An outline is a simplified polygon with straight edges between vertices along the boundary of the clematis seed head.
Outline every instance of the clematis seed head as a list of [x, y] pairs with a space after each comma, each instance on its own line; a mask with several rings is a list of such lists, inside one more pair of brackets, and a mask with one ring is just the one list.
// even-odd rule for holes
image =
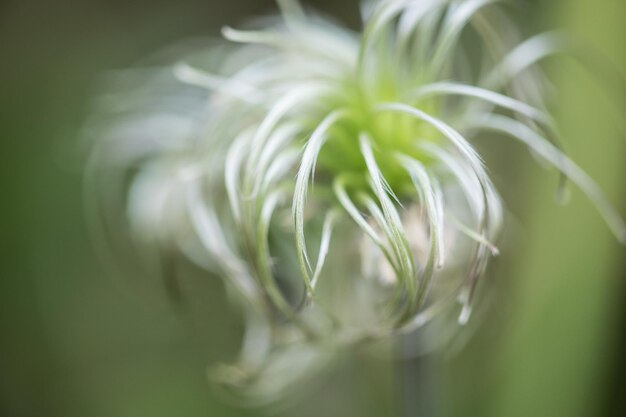
[[553, 118], [546, 112], [546, 80], [537, 65], [540, 59], [561, 50], [556, 36], [540, 35], [523, 42], [496, 0], [390, 0], [365, 3], [363, 29], [358, 33], [305, 10], [295, 1], [280, 0], [281, 17], [252, 21], [246, 29], [223, 28], [223, 40], [205, 48], [191, 48], [161, 69], [128, 71], [119, 76], [122, 89], [103, 99], [95, 127], [88, 186], [109, 227], [124, 230], [138, 245], [185, 257], [224, 282], [234, 303], [243, 309], [247, 329], [238, 363], [217, 367], [212, 374], [222, 383], [251, 399], [267, 401], [287, 391], [327, 362], [337, 348], [410, 334], [436, 323], [436, 333], [449, 334], [451, 329], [470, 320], [480, 279], [495, 254], [503, 220], [503, 205], [475, 144], [487, 132], [501, 140], [516, 139], [560, 173], [562, 188], [570, 182], [588, 195], [619, 239], [626, 241], [624, 222], [594, 182], [563, 152]]

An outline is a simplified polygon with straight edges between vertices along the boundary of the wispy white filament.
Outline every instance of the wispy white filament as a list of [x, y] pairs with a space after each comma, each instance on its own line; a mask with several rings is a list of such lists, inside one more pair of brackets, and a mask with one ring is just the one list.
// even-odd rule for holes
[[[105, 108], [89, 173], [92, 181], [100, 167], [104, 177], [96, 203], [106, 202], [100, 211], [111, 217], [101, 228], [106, 236], [116, 224], [119, 234], [184, 257], [223, 279], [230, 294], [244, 313], [246, 331], [239, 363], [216, 370], [221, 382], [250, 399], [269, 401], [298, 386], [293, 382], [313, 373], [336, 347], [433, 328], [437, 334], [452, 334], [460, 324], [468, 323], [491, 257], [498, 254], [497, 242], [503, 222], [503, 206], [485, 164], [472, 142], [486, 131], [515, 138], [577, 185], [594, 203], [614, 233], [626, 244], [625, 222], [591, 178], [562, 151], [555, 122], [546, 110], [545, 79], [536, 63], [560, 50], [564, 38], [551, 32], [520, 43], [515, 31], [498, 32], [497, 0], [383, 0], [364, 3], [364, 29], [359, 34], [306, 11], [296, 0], [278, 0], [283, 19], [260, 20], [249, 31], [223, 27], [224, 45], [179, 58], [171, 67], [137, 78], [136, 91], [125, 83]], [[464, 37], [467, 27], [477, 31], [478, 36]]]

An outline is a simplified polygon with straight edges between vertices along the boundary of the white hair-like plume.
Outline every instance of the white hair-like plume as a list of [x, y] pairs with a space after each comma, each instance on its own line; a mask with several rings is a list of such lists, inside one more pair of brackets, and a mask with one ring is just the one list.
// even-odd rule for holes
[[366, 4], [364, 28], [360, 34], [304, 11], [296, 1], [279, 0], [283, 18], [254, 21], [250, 30], [223, 28], [224, 41], [204, 50], [196, 50], [163, 69], [126, 74], [122, 91], [103, 100], [92, 154], [89, 190], [97, 192], [97, 205], [106, 216], [106, 231], [128, 229], [137, 241], [181, 254], [223, 280], [245, 312], [247, 330], [239, 362], [218, 367], [213, 374], [224, 384], [251, 399], [271, 401], [327, 362], [334, 349], [356, 343], [408, 334], [451, 315], [461, 324], [469, 321], [478, 283], [496, 249], [503, 216], [500, 198], [473, 143], [484, 131], [520, 141], [558, 171], [589, 197], [620, 241], [626, 242], [624, 222], [597, 186], [562, 150], [552, 117], [546, 113], [543, 93], [546, 81], [535, 64], [553, 50], [554, 36], [539, 36], [522, 43], [494, 0], [388, 0]]

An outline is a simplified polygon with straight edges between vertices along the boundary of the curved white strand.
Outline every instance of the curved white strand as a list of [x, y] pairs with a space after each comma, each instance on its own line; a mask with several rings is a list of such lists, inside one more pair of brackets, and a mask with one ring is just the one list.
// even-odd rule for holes
[[440, 82], [428, 84], [419, 88], [408, 96], [416, 99], [440, 95], [457, 95], [476, 98], [520, 114], [553, 128], [555, 124], [552, 118], [545, 112], [523, 102], [487, 89], [459, 83], [449, 82]]
[[304, 232], [304, 208], [308, 187], [308, 183], [312, 175], [317, 157], [326, 139], [327, 132], [333, 124], [346, 115], [346, 111], [338, 110], [326, 116], [314, 131], [307, 143], [303, 153], [300, 167], [296, 179], [292, 208], [292, 212], [296, 237], [296, 243], [301, 272], [306, 285], [309, 292], [312, 292], [311, 282], [308, 270], [311, 268], [307, 253]]
[[389, 196], [388, 191], [383, 184], [382, 175], [374, 157], [369, 138], [367, 134], [361, 133], [359, 139], [360, 148], [366, 163], [373, 190], [381, 205], [386, 222], [392, 234], [393, 238], [390, 242], [398, 258], [400, 267], [407, 279], [409, 294], [414, 298], [414, 289], [413, 282], [411, 278], [415, 276], [415, 268], [412, 254], [399, 216]]
[[621, 216], [595, 182], [579, 167], [573, 161], [563, 154], [548, 141], [524, 124], [504, 116], [492, 115], [485, 117], [482, 121], [477, 123], [478, 127], [497, 131], [508, 135], [521, 141], [563, 173], [584, 192], [595, 206], [619, 241], [626, 244], [626, 225]]
[[336, 213], [331, 210], [325, 217], [323, 225], [320, 246], [316, 265], [311, 282], [311, 287], [315, 289], [322, 271], [329, 250]]
[[228, 78], [209, 73], [200, 69], [193, 67], [186, 63], [178, 63], [173, 68], [173, 72], [176, 78], [182, 82], [188, 84], [205, 88], [209, 90], [227, 94], [251, 104], [259, 104], [262, 99], [262, 94], [258, 89], [251, 85], [242, 82], [234, 78]]
[[252, 131], [246, 130], [239, 135], [233, 142], [226, 155], [224, 171], [224, 179], [225, 187], [232, 212], [236, 221], [240, 221], [242, 215], [240, 200], [241, 196], [240, 181], [241, 168], [243, 164], [244, 160], [247, 155], [245, 155], [246, 147], [252, 136]]

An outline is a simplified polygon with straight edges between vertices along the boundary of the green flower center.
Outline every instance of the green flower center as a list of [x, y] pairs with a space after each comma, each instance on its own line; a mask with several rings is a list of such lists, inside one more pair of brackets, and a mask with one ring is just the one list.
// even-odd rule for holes
[[[345, 98], [332, 103], [333, 108], [347, 110], [347, 116], [342, 118], [331, 127], [324, 146], [320, 152], [317, 162], [316, 182], [330, 183], [339, 177], [348, 179], [350, 194], [366, 193], [371, 195], [371, 188], [369, 184], [369, 173], [359, 145], [359, 137], [365, 133], [371, 141], [375, 158], [382, 175], [398, 198], [405, 198], [416, 195], [410, 177], [397, 161], [397, 155], [404, 155], [418, 160], [427, 166], [431, 159], [420, 150], [419, 143], [425, 141], [436, 141], [438, 137], [437, 132], [429, 125], [409, 115], [393, 112], [380, 112], [375, 109], [377, 105], [387, 102], [398, 102], [401, 98], [396, 85], [381, 85], [373, 92], [365, 93], [357, 88], [346, 89]], [[433, 109], [435, 102], [420, 102], [420, 108], [428, 111], [426, 105]]]

